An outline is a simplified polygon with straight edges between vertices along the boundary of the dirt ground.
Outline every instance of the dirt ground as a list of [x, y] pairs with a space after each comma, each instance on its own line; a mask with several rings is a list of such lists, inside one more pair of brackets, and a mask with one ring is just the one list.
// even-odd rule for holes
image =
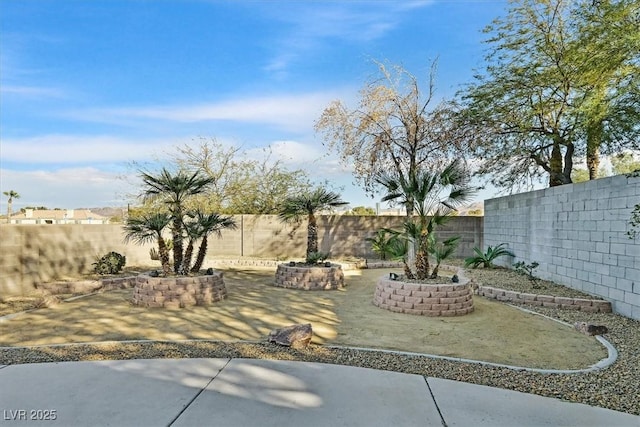
[[243, 268], [224, 270], [228, 298], [209, 307], [194, 307], [180, 310], [148, 309], [134, 306], [129, 302], [132, 290], [120, 290], [85, 297], [0, 320], [0, 346], [20, 346], [122, 340], [177, 340], [200, 339], [233, 341], [240, 340], [263, 340], [272, 329], [296, 323], [311, 323], [314, 331], [313, 343], [388, 349], [456, 357], [522, 366], [552, 369], [572, 369], [588, 367], [606, 356], [606, 350], [592, 337], [579, 333], [571, 327], [474, 295], [475, 312], [466, 316], [451, 318], [432, 318], [394, 313], [376, 307], [371, 303], [377, 279], [393, 270], [361, 270], [345, 272], [347, 288], [335, 291], [301, 291], [272, 287], [274, 269]]

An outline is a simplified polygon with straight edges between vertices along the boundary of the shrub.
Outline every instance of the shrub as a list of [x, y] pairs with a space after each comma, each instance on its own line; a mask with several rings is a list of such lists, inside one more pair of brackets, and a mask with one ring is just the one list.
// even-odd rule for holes
[[104, 257], [99, 258], [93, 263], [94, 267], [94, 272], [101, 275], [108, 274], [116, 274], [120, 272], [126, 263], [126, 257], [116, 252], [112, 251], [103, 256]]
[[323, 262], [324, 261], [329, 257], [329, 253], [317, 252], [310, 252], [309, 254], [308, 252], [306, 259], [306, 263], [310, 264], [314, 264]]
[[376, 234], [372, 237], [365, 238], [365, 241], [370, 242], [373, 251], [378, 254], [381, 260], [386, 260], [388, 256], [393, 256], [391, 246], [393, 245], [392, 238], [387, 236], [388, 231], [384, 229], [376, 230]]
[[480, 264], [485, 268], [492, 268], [496, 266], [492, 262], [499, 257], [504, 256], [514, 256], [514, 254], [510, 251], [504, 247], [505, 243], [502, 243], [494, 247], [488, 246], [486, 253], [483, 253], [480, 249], [476, 247], [473, 249], [477, 256], [470, 257], [465, 259], [465, 266], [472, 266], [472, 268], [477, 268]]
[[535, 261], [527, 265], [524, 261], [520, 261], [513, 265], [515, 271], [522, 275], [526, 275], [534, 284], [539, 279], [534, 275], [534, 271], [539, 265], [539, 263]]

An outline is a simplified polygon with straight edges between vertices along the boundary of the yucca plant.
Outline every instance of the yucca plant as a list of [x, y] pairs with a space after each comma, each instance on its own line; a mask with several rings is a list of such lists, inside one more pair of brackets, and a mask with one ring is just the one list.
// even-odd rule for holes
[[498, 258], [504, 256], [515, 256], [512, 252], [505, 247], [506, 243], [502, 243], [494, 247], [488, 246], [487, 250], [484, 254], [477, 246], [473, 249], [476, 255], [465, 259], [465, 266], [471, 266], [472, 268], [476, 268], [481, 265], [485, 268], [494, 268], [495, 266], [493, 262]]

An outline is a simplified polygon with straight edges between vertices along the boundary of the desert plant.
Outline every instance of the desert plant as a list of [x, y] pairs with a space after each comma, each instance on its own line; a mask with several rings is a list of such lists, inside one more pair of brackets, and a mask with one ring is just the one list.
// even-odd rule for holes
[[169, 250], [170, 246], [163, 237], [163, 231], [168, 227], [171, 222], [171, 218], [169, 214], [165, 212], [157, 212], [155, 213], [149, 213], [138, 216], [130, 216], [127, 221], [124, 227], [125, 235], [124, 241], [127, 243], [132, 240], [139, 244], [143, 244], [151, 242], [155, 240], [158, 245], [157, 254], [162, 266], [163, 272], [167, 275], [171, 273]]
[[519, 261], [521, 262], [514, 263], [513, 267], [516, 272], [523, 275], [527, 276], [532, 282], [535, 282], [539, 279], [534, 275], [534, 271], [539, 265], [539, 263], [535, 261], [527, 265], [524, 261]]
[[455, 252], [459, 244], [460, 236], [457, 236], [447, 239], [440, 243], [438, 243], [436, 239], [434, 234], [432, 234], [433, 238], [433, 242], [430, 244], [429, 249], [430, 254], [435, 258], [436, 264], [431, 274], [430, 278], [434, 279], [438, 277], [439, 267], [443, 261], [451, 257]]
[[408, 216], [403, 226], [408, 242], [408, 262], [410, 269], [408, 278], [426, 279], [430, 277], [429, 250], [430, 242], [429, 235], [434, 232], [437, 227], [446, 223], [452, 216], [458, 206], [467, 201], [476, 189], [470, 185], [470, 178], [461, 160], [455, 160], [443, 169], [438, 171], [420, 170], [410, 175], [408, 180], [396, 175], [381, 174], [375, 181], [384, 187], [387, 193], [381, 200], [386, 201], [398, 201], [407, 207], [407, 211], [415, 212], [416, 216]]
[[307, 238], [306, 261], [313, 264], [312, 259], [314, 253], [318, 253], [318, 231], [317, 220], [315, 216], [316, 212], [327, 209], [348, 204], [348, 202], [341, 200], [340, 195], [318, 186], [315, 190], [287, 198], [280, 209], [279, 217], [282, 221], [289, 222], [298, 222], [303, 216], [307, 215]]
[[172, 221], [171, 230], [173, 243], [174, 271], [177, 275], [183, 265], [184, 247], [183, 249], [185, 204], [189, 198], [202, 193], [214, 182], [213, 178], [203, 176], [200, 171], [190, 174], [181, 170], [175, 174], [164, 168], [156, 175], [141, 171], [141, 177], [145, 188], [143, 192], [145, 200], [161, 201], [167, 207]]
[[[155, 206], [157, 212], [130, 217], [125, 225], [126, 241], [132, 239], [140, 243], [155, 239], [158, 243], [158, 256], [163, 266], [164, 275], [172, 274], [169, 262], [169, 250], [173, 249], [173, 273], [180, 275], [186, 275], [199, 271], [205, 258], [208, 244], [207, 239], [211, 233], [219, 233], [224, 228], [235, 228], [236, 224], [231, 217], [224, 217], [214, 213], [205, 213], [198, 209], [186, 209], [194, 204], [193, 197], [203, 193], [212, 182], [212, 178], [203, 177], [198, 171], [192, 174], [182, 171], [174, 174], [163, 168], [156, 176], [142, 171], [141, 175], [144, 186], [143, 195], [146, 202], [161, 202], [160, 206]], [[162, 232], [166, 227], [170, 228], [172, 248], [163, 239]], [[199, 244], [195, 262], [191, 265], [198, 240]]]
[[103, 275], [108, 274], [116, 274], [120, 272], [126, 263], [126, 257], [116, 252], [112, 251], [101, 257], [96, 259], [96, 262], [93, 263], [95, 273]]
[[391, 233], [391, 237], [388, 239], [386, 247], [387, 255], [391, 260], [403, 262], [404, 275], [408, 278], [413, 277], [408, 261], [408, 252], [409, 240], [404, 233], [393, 230], [385, 230]]
[[8, 197], [7, 204], [7, 223], [11, 223], [12, 208], [12, 204], [14, 199], [20, 198], [20, 194], [13, 190], [3, 192], [3, 194]]
[[222, 229], [236, 229], [237, 227], [235, 220], [231, 217], [219, 215], [215, 213], [207, 214], [200, 211], [196, 211], [195, 216], [195, 220], [197, 225], [198, 231], [197, 235], [200, 239], [200, 243], [196, 257], [196, 259], [191, 270], [192, 273], [198, 272], [203, 265], [208, 247], [208, 235], [215, 234], [220, 238]]
[[306, 263], [311, 264], [320, 263], [326, 260], [329, 256], [329, 254], [324, 252], [315, 252], [307, 254], [306, 261]]
[[465, 266], [472, 266], [472, 268], [476, 268], [481, 265], [485, 268], [491, 268], [495, 267], [493, 262], [498, 258], [502, 256], [514, 256], [514, 254], [505, 247], [506, 243], [502, 243], [494, 247], [488, 246], [487, 250], [484, 254], [477, 246], [473, 249], [476, 255], [465, 259]]
[[365, 241], [370, 242], [373, 251], [378, 254], [381, 260], [386, 260], [390, 255], [390, 246], [392, 238], [388, 237], [389, 231], [385, 229], [381, 229], [376, 231], [375, 235], [372, 237], [365, 238]]

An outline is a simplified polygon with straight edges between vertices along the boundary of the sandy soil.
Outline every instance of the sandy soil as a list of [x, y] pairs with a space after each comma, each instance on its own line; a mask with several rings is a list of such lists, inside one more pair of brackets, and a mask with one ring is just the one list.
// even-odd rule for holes
[[578, 333], [572, 328], [500, 303], [474, 296], [475, 313], [457, 318], [431, 318], [393, 313], [373, 306], [372, 299], [377, 279], [391, 270], [361, 270], [345, 272], [347, 288], [335, 291], [300, 291], [272, 287], [274, 269], [224, 269], [228, 298], [209, 307], [195, 307], [179, 310], [147, 309], [130, 305], [131, 290], [121, 290], [84, 297], [49, 308], [42, 308], [0, 321], [0, 346], [18, 346], [122, 340], [176, 340], [197, 339], [220, 340], [263, 340], [272, 329], [296, 323], [311, 323], [314, 331], [314, 343], [388, 349], [442, 355], [538, 368], [568, 369], [588, 367], [606, 356], [606, 351], [594, 338]]

